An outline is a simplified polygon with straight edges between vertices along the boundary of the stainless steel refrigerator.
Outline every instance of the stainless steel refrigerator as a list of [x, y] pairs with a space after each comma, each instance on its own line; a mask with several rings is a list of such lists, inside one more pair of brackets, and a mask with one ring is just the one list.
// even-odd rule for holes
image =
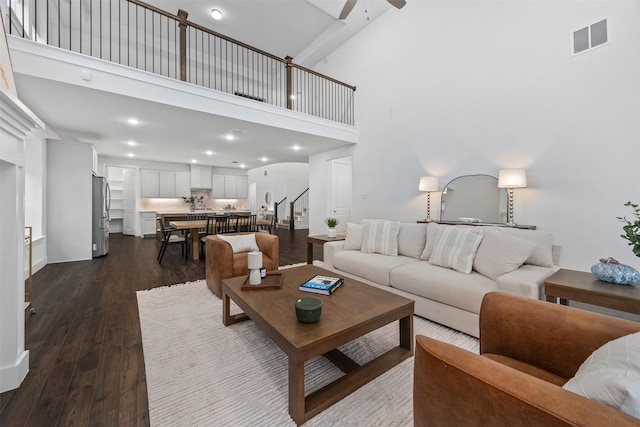
[[104, 177], [93, 176], [92, 195], [92, 257], [97, 257], [107, 255], [109, 248], [109, 226], [110, 192], [109, 185]]

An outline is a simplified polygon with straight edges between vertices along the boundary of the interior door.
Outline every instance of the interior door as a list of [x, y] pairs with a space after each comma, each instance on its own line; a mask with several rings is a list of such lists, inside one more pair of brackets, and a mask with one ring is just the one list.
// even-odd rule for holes
[[350, 156], [344, 158], [336, 159], [330, 161], [330, 202], [329, 211], [327, 215], [338, 219], [338, 225], [336, 228], [338, 232], [342, 232], [346, 230], [346, 224], [350, 218], [350, 214], [352, 187], [352, 166]]
[[128, 235], [135, 235], [135, 227], [134, 223], [135, 213], [135, 170], [132, 168], [125, 168], [123, 175], [123, 234]]

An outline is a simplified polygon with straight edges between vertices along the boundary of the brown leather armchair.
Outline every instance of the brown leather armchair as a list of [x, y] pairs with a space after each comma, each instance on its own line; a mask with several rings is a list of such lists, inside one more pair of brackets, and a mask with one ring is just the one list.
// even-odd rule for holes
[[619, 337], [640, 331], [640, 323], [607, 316], [574, 308], [497, 292], [485, 295], [480, 312], [480, 356], [452, 345], [423, 336], [416, 336], [413, 402], [414, 426], [640, 426], [640, 420], [611, 407], [562, 389], [562, 385], [572, 377], [591, 353], [604, 344]]
[[[226, 241], [220, 239], [215, 235], [211, 235], [206, 237], [206, 282], [211, 291], [221, 298], [221, 283], [222, 279], [245, 275], [249, 275], [248, 264], [248, 252], [233, 253], [231, 245]], [[254, 233], [256, 238], [256, 242], [263, 255], [263, 266], [267, 271], [278, 270], [279, 260], [279, 243], [278, 236], [264, 233]], [[252, 233], [229, 233], [224, 236], [229, 236]]]

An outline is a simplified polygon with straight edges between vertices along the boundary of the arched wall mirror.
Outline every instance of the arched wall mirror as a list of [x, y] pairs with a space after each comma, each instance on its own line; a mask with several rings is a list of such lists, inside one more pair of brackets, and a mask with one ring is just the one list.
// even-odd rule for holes
[[507, 206], [507, 193], [505, 189], [498, 188], [498, 179], [489, 175], [468, 175], [458, 177], [450, 181], [442, 190], [440, 221], [469, 221], [485, 223], [502, 223], [506, 222]]

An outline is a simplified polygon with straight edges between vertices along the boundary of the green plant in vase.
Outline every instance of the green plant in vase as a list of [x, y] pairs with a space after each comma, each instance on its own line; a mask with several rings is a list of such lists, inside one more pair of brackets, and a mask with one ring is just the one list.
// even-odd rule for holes
[[195, 212], [196, 208], [196, 202], [198, 203], [202, 203], [204, 199], [204, 196], [194, 196], [186, 197], [184, 196], [182, 197], [185, 203], [190, 205], [190, 210]]
[[640, 257], [640, 206], [629, 201], [623, 205], [633, 208], [633, 219], [629, 220], [626, 216], [622, 217], [617, 217], [617, 219], [624, 223], [623, 230], [625, 234], [620, 235], [623, 239], [628, 240], [630, 246], [632, 246], [632, 252], [638, 257]]
[[331, 237], [336, 237], [336, 231], [335, 227], [336, 227], [338, 223], [337, 219], [333, 217], [330, 217], [325, 219], [325, 223], [328, 227], [328, 236]]

